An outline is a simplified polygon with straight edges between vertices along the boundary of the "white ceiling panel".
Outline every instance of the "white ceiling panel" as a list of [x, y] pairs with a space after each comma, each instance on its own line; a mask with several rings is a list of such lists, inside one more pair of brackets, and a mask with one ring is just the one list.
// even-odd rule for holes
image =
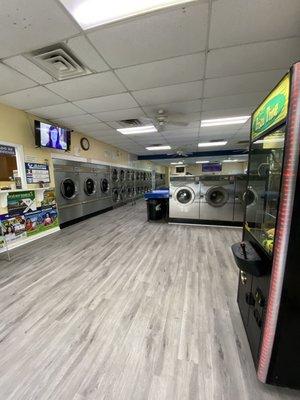
[[47, 73], [33, 63], [23, 56], [19, 55], [19, 56], [12, 57], [5, 60], [3, 62], [34, 81], [41, 84], [44, 84], [52, 82], [55, 80], [52, 76]]
[[66, 99], [70, 101], [109, 95], [112, 94], [124, 92], [126, 90], [123, 86], [112, 72], [103, 72], [105, 73], [94, 74], [82, 77], [75, 78], [63, 81], [57, 82], [47, 85], [49, 89], [62, 96]]
[[147, 89], [139, 91], [135, 91], [132, 93], [141, 106], [147, 106], [164, 103], [169, 103], [179, 101], [193, 100], [201, 97], [203, 81], [198, 81], [196, 82], [185, 83], [181, 84], [168, 86], [151, 89]]
[[34, 82], [30, 79], [21, 74], [7, 66], [0, 63], [0, 95], [28, 88], [35, 86], [36, 86], [36, 82]]
[[291, 64], [299, 60], [300, 54], [300, 37], [298, 38], [294, 38], [275, 41], [264, 42], [238, 46], [210, 51], [207, 60], [206, 78], [211, 78], [235, 75], [252, 72], [267, 71], [273, 69], [288, 69]]
[[71, 103], [62, 103], [64, 104], [50, 106], [31, 109], [29, 111], [31, 114], [46, 118], [52, 119], [54, 120], [63, 117], [73, 116], [85, 114], [83, 113], [85, 112]]
[[253, 0], [249, 1], [241, 0], [220, 0], [212, 3], [212, 15], [211, 19], [209, 48], [217, 48], [245, 43], [270, 40], [300, 35], [300, 0], [290, 0], [286, 1], [278, 0]]
[[139, 118], [145, 116], [145, 115], [141, 108], [130, 108], [132, 109], [120, 110], [110, 111], [93, 114], [100, 120], [106, 122], [114, 121], [118, 121], [126, 119], [132, 119]]
[[208, 13], [208, 4], [199, 4], [173, 10], [170, 10], [150, 15], [146, 15], [138, 18], [96, 30], [87, 35], [91, 41], [110, 65], [115, 68], [149, 62], [153, 61], [202, 51], [205, 49], [206, 41]]
[[105, 71], [109, 69], [108, 65], [105, 63], [103, 59], [95, 49], [88, 41], [84, 36], [77, 36], [77, 37], [69, 39], [65, 42], [68, 46], [77, 57], [88, 67], [95, 72], [100, 72]]
[[200, 100], [193, 100], [184, 102], [169, 103], [165, 103], [152, 106], [147, 106], [142, 108], [146, 113], [148, 115], [152, 116], [156, 115], [157, 111], [160, 109], [164, 110], [169, 115], [177, 113], [189, 114], [190, 113], [200, 112], [200, 111], [202, 107], [202, 101]]
[[170, 59], [129, 67], [116, 70], [118, 76], [129, 90], [137, 90], [149, 88], [153, 88], [161, 86], [165, 86], [174, 84], [199, 80], [203, 79], [205, 57], [203, 52], [202, 53], [194, 54], [185, 56], [177, 57]]
[[22, 110], [26, 110], [38, 107], [64, 103], [65, 101], [64, 99], [45, 88], [41, 86], [39, 86], [0, 96], [0, 102]]
[[248, 93], [237, 95], [219, 97], [209, 98], [203, 100], [203, 111], [225, 110], [226, 108], [231, 109], [236, 107], [238, 108], [242, 105], [245, 107], [253, 107], [253, 110], [262, 100], [266, 96], [267, 92], [258, 92], [256, 93]]
[[206, 79], [204, 83], [204, 97], [214, 97], [231, 95], [260, 91], [268, 91], [272, 89], [278, 82], [283, 76], [287, 72], [284, 70], [272, 70], [270, 71], [258, 72], [254, 73], [224, 77], [212, 79]]
[[80, 115], [68, 117], [60, 118], [57, 121], [66, 125], [67, 126], [72, 127], [76, 125], [83, 125], [92, 124], [96, 123], [101, 124], [94, 116], [87, 114], [83, 114], [85, 115]]
[[238, 129], [240, 129], [241, 125], [230, 125], [226, 126], [206, 127], [201, 127], [200, 130], [200, 134], [206, 135], [211, 136], [209, 135], [216, 136], [222, 138], [226, 138], [230, 137], [237, 132]]
[[72, 125], [73, 129], [82, 132], [101, 130], [105, 130], [109, 128], [106, 124], [99, 122], [98, 123], [94, 123], [90, 124], [91, 123], [85, 124], [76, 124]]
[[95, 114], [102, 112], [109, 111], [117, 110], [121, 109], [136, 108], [139, 106], [138, 105], [131, 95], [127, 93], [118, 94], [114, 95], [95, 98], [77, 101], [73, 103], [79, 107], [88, 112]]
[[251, 114], [253, 110], [253, 106], [249, 107], [241, 108], [239, 107], [231, 109], [230, 108], [221, 110], [215, 110], [205, 111], [201, 113], [201, 119], [213, 119], [218, 118], [233, 117], [238, 116], [251, 115]]
[[73, 35], [79, 32], [73, 21], [62, 9], [55, 1], [51, 0], [11, 0], [7, 1], [1, 1], [0, 26], [0, 36], [1, 40], [0, 53], [0, 58], [2, 58], [33, 50], [56, 42]]

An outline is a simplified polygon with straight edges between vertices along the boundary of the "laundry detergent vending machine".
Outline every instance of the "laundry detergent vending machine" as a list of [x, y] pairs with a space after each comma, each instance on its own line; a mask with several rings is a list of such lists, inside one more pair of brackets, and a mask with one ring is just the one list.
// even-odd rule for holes
[[233, 253], [239, 270], [238, 304], [247, 335], [258, 377], [260, 382], [300, 389], [300, 177], [299, 164], [300, 142], [300, 63], [296, 63], [260, 105], [252, 114], [249, 159], [248, 181], [245, 199], [246, 203], [243, 231], [243, 241], [232, 246]]

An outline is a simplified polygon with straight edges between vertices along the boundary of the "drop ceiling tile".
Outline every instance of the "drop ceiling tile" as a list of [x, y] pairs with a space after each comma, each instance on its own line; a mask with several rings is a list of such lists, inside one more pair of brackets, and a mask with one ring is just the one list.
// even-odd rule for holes
[[32, 114], [38, 116], [55, 120], [62, 117], [66, 117], [80, 115], [84, 114], [84, 111], [77, 107], [71, 103], [62, 103], [64, 104], [50, 106], [31, 109], [28, 111]]
[[87, 114], [83, 114], [85, 115], [77, 115], [69, 117], [65, 117], [57, 119], [56, 121], [64, 124], [70, 127], [74, 127], [76, 125], [83, 125], [95, 123], [100, 123], [96, 118], [91, 115]]
[[233, 117], [238, 116], [251, 115], [251, 114], [253, 110], [253, 106], [249, 107], [245, 107], [241, 108], [239, 107], [230, 109], [216, 110], [205, 111], [201, 113], [201, 119], [213, 119], [220, 118]]
[[119, 110], [103, 112], [95, 114], [94, 115], [100, 120], [106, 122], [114, 121], [118, 121], [126, 119], [132, 119], [139, 118], [145, 116], [145, 115], [141, 108], [130, 108], [132, 109]]
[[85, 111], [98, 115], [101, 112], [111, 111], [132, 108], [137, 108], [138, 105], [131, 95], [127, 93], [123, 93], [114, 95], [95, 98], [77, 101], [73, 103]]
[[76, 124], [72, 125], [73, 129], [78, 131], [83, 132], [101, 130], [106, 130], [110, 128], [105, 124], [100, 122], [97, 123], [80, 124]]
[[240, 130], [241, 125], [229, 125], [225, 126], [207, 127], [201, 127], [200, 130], [200, 135], [205, 135], [223, 138], [225, 139], [232, 136], [232, 135], [236, 133], [239, 128]]
[[80, 32], [73, 21], [55, 1], [51, 0], [32, 0], [28, 1], [24, 0], [10, 0], [1, 2], [0, 25], [0, 35], [1, 41], [0, 54], [0, 58], [7, 57], [49, 45]]
[[203, 81], [198, 81], [196, 82], [185, 83], [181, 84], [168, 86], [151, 89], [147, 89], [133, 92], [132, 93], [141, 106], [147, 106], [164, 103], [177, 102], [197, 99], [201, 97]]
[[129, 90], [137, 90], [169, 85], [199, 80], [203, 79], [205, 57], [204, 53], [199, 53], [190, 55], [172, 58], [170, 59], [148, 63], [116, 70], [116, 73]]
[[295, 36], [300, 36], [300, 4], [299, 0], [289, 0], [288, 4], [281, 0], [253, 0], [249, 1], [241, 0], [220, 0], [212, 3], [212, 12], [210, 29], [209, 44], [209, 48], [217, 48], [245, 43], [271, 40]]
[[194, 113], [200, 111], [202, 107], [202, 101], [200, 100], [193, 100], [189, 101], [172, 103], [166, 103], [162, 104], [143, 107], [143, 109], [146, 113], [147, 115], [152, 116], [156, 115], [158, 110], [160, 109], [164, 110], [167, 114], [172, 115], [170, 114], [184, 113], [182, 114]]
[[88, 37], [108, 63], [115, 68], [149, 62], [153, 61], [187, 54], [196, 53], [205, 49], [206, 41], [208, 13], [208, 4], [199, 4], [190, 6], [186, 5], [184, 9], [180, 8], [143, 16], [107, 27], [96, 30], [88, 34]]
[[46, 86], [48, 88], [58, 94], [62, 96], [66, 99], [71, 101], [95, 97], [100, 96], [104, 96], [112, 94], [124, 92], [126, 90], [123, 86], [115, 76], [112, 72], [104, 72], [90, 75], [53, 83]]
[[35, 82], [16, 71], [7, 66], [0, 63], [0, 95], [9, 93], [28, 88], [35, 86], [36, 86], [36, 82]]
[[64, 99], [51, 92], [42, 86], [39, 86], [0, 96], [0, 102], [8, 105], [22, 110], [26, 110], [38, 107], [64, 103], [65, 101]]
[[206, 78], [212, 78], [228, 76], [254, 72], [265, 71], [273, 69], [287, 69], [295, 62], [299, 60], [300, 54], [300, 37], [296, 38], [293, 38], [281, 40], [256, 43], [215, 50], [211, 50], [208, 55], [207, 60]]
[[52, 82], [55, 80], [52, 76], [47, 73], [30, 61], [23, 56], [19, 55], [4, 60], [3, 63], [13, 68], [24, 75], [36, 82], [42, 84], [44, 84]]
[[84, 36], [77, 36], [66, 41], [67, 45], [76, 56], [89, 68], [95, 72], [101, 72], [109, 70], [109, 66], [105, 62], [103, 59], [95, 49]]
[[286, 72], [286, 70], [273, 70], [267, 71], [238, 75], [228, 77], [224, 77], [212, 79], [206, 79], [204, 83], [204, 97], [214, 97], [231, 95], [260, 91], [270, 91], [278, 82], [282, 78]]
[[257, 107], [267, 94], [267, 92], [258, 92], [256, 93], [248, 93], [237, 95], [217, 97], [205, 99], [203, 101], [203, 111], [210, 111], [230, 109], [237, 107], [250, 107], [254, 109]]

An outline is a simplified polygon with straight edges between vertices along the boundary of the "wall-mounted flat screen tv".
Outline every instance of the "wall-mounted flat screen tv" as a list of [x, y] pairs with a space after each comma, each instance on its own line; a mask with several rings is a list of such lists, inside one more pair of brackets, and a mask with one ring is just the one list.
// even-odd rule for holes
[[204, 163], [206, 164], [202, 164], [202, 172], [221, 172], [222, 170], [222, 164], [218, 163]]
[[49, 148], [67, 151], [70, 149], [71, 139], [71, 134], [70, 130], [54, 125], [49, 124], [38, 121], [35, 121], [35, 142], [37, 147]]

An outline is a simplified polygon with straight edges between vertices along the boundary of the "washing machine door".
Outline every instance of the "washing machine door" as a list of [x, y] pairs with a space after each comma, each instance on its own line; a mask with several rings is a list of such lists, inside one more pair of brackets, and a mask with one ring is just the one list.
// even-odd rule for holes
[[257, 198], [257, 193], [250, 187], [244, 192], [243, 196], [243, 200], [247, 207], [248, 206], [249, 206], [256, 202]]
[[109, 183], [108, 179], [104, 178], [101, 180], [100, 187], [102, 193], [107, 193], [109, 190]]
[[180, 187], [175, 191], [174, 196], [175, 199], [180, 205], [187, 206], [194, 202], [195, 197], [195, 193], [192, 188], [186, 187]]
[[114, 203], [118, 203], [119, 201], [119, 193], [118, 189], [114, 189], [112, 195], [112, 199]]
[[96, 193], [96, 182], [91, 178], [87, 178], [85, 181], [84, 186], [84, 190], [87, 195], [90, 196]]
[[72, 200], [73, 199], [77, 196], [78, 192], [78, 189], [76, 183], [70, 178], [65, 178], [61, 183], [61, 193], [64, 198], [68, 200]]
[[219, 186], [214, 186], [210, 188], [209, 188], [205, 195], [206, 202], [211, 206], [214, 207], [221, 207], [228, 203], [229, 198], [229, 194], [225, 187]]
[[112, 180], [113, 182], [117, 182], [118, 180], [118, 171], [115, 167], [112, 171]]

